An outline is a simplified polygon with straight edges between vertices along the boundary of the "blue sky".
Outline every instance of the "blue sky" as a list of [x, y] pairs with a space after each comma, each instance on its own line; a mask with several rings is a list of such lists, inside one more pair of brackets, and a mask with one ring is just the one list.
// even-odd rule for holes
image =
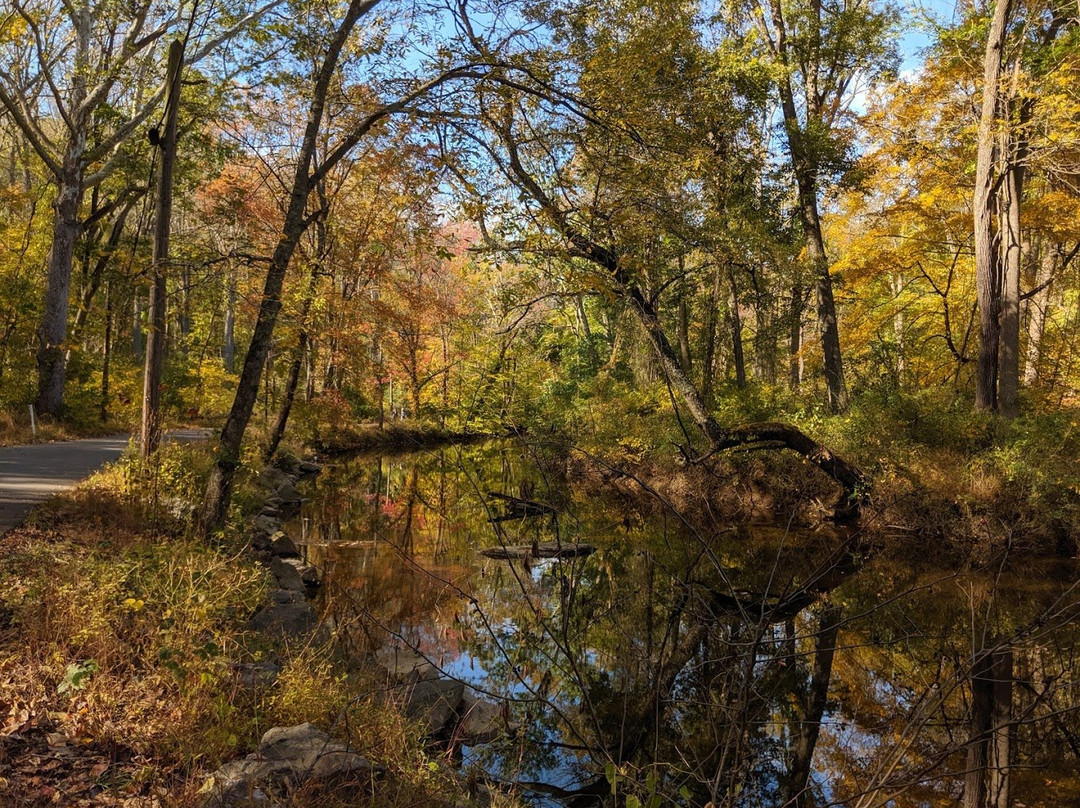
[[958, 3], [954, 0], [912, 0], [903, 7], [902, 18], [905, 22], [905, 30], [900, 41], [900, 50], [902, 57], [901, 70], [905, 73], [913, 71], [922, 63], [922, 51], [931, 43], [928, 23], [931, 19], [941, 23], [948, 23], [954, 20]]

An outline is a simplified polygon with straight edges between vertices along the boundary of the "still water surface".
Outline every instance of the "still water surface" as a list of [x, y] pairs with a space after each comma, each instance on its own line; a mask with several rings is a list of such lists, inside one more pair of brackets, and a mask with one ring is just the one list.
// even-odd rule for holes
[[[503, 710], [520, 732], [491, 744], [458, 749], [463, 762], [497, 782], [522, 784], [524, 796], [539, 804], [590, 804], [613, 793], [652, 804], [916, 806], [960, 805], [973, 746], [991, 761], [970, 788], [1009, 789], [1009, 805], [1080, 805], [1080, 740], [1076, 566], [1072, 561], [998, 558], [986, 568], [945, 569], [928, 560], [934, 553], [906, 536], [903, 550], [876, 549], [856, 532], [794, 530], [783, 524], [736, 527], [719, 517], [687, 516], [628, 484], [606, 485], [599, 476], [567, 482], [523, 443], [494, 443], [392, 457], [360, 456], [337, 460], [312, 486], [297, 529], [306, 558], [324, 571], [321, 605], [334, 618], [342, 645], [359, 660], [388, 647], [414, 648]], [[503, 545], [531, 548], [534, 542], [589, 543], [597, 552], [573, 559], [491, 560], [477, 551]], [[1002, 664], [991, 678], [977, 660], [984, 649]], [[981, 708], [999, 731], [972, 729]], [[545, 506], [525, 509], [508, 497]]]

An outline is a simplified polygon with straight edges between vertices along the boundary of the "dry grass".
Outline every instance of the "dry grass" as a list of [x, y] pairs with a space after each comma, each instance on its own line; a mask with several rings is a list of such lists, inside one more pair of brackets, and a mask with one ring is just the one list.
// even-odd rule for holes
[[[203, 777], [223, 762], [248, 752], [268, 728], [310, 721], [346, 739], [387, 772], [369, 791], [347, 797], [302, 789], [289, 801], [292, 806], [376, 805], [395, 806], [462, 804], [462, 784], [444, 766], [433, 766], [415, 727], [381, 696], [372, 675], [344, 668], [327, 647], [299, 647], [290, 654], [249, 631], [246, 622], [265, 597], [266, 575], [241, 548], [212, 546], [185, 536], [184, 524], [160, 518], [147, 528], [147, 508], [126, 470], [115, 467], [38, 511], [27, 526], [0, 538], [0, 805], [193, 806]], [[276, 686], [259, 691], [241, 686], [233, 663], [272, 658], [283, 667]]]

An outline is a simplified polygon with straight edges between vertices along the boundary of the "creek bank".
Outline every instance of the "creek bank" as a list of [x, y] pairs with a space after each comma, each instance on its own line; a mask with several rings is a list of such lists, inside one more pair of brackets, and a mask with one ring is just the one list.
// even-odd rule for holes
[[473, 696], [463, 682], [443, 677], [438, 667], [426, 657], [407, 647], [386, 647], [376, 654], [373, 661], [385, 676], [388, 698], [396, 703], [408, 717], [419, 722], [425, 731], [425, 739], [434, 742], [453, 742], [470, 746], [488, 743], [504, 735], [512, 736], [520, 730], [520, 725], [510, 720], [508, 707], [505, 703], [500, 705]]
[[[284, 529], [285, 521], [298, 513], [302, 500], [297, 485], [322, 471], [317, 464], [281, 458], [258, 474], [256, 483], [266, 496], [259, 514], [252, 520], [248, 533], [251, 549], [275, 582], [264, 605], [250, 618], [249, 627], [281, 648], [281, 659], [232, 665], [238, 684], [253, 689], [273, 688], [292, 647], [332, 644], [333, 625], [320, 617], [311, 600], [321, 583], [319, 570], [303, 560], [295, 542]], [[370, 790], [374, 781], [386, 773], [355, 750], [309, 723], [286, 727], [275, 727], [264, 733], [256, 751], [243, 758], [227, 762], [207, 777], [199, 791], [205, 808], [222, 808], [275, 804], [275, 798], [303, 789], [347, 794]], [[519, 730], [509, 719], [509, 709], [473, 696], [464, 683], [447, 677], [430, 661], [409, 648], [388, 648], [361, 663], [374, 671], [384, 708], [397, 711], [419, 727], [424, 742], [434, 748], [488, 743]]]
[[370, 762], [310, 723], [291, 727], [275, 727], [264, 733], [256, 751], [244, 758], [227, 763], [210, 775], [200, 791], [204, 798], [203, 806], [218, 808], [275, 804], [272, 797], [311, 784], [338, 791], [344, 791], [367, 788], [379, 770]]
[[299, 482], [317, 475], [322, 470], [317, 464], [288, 458], [264, 469], [257, 477], [256, 483], [266, 494], [262, 509], [249, 528], [249, 540], [258, 560], [267, 569], [276, 585], [269, 593], [268, 602], [253, 615], [249, 624], [250, 628], [275, 640], [292, 641], [311, 638], [318, 642], [330, 640], [329, 627], [319, 624], [317, 613], [308, 596], [320, 583], [318, 570], [302, 560], [295, 544], [283, 528], [285, 520], [299, 512], [302, 499], [297, 488]]

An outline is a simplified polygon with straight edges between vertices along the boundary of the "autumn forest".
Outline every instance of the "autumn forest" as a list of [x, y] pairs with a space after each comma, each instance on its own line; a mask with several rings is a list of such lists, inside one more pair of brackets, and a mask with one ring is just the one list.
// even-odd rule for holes
[[[1077, 548], [1080, 537], [1080, 26], [1077, 4], [1058, 0], [909, 4], [872, 0], [451, 0], [181, 0], [0, 0], [0, 445], [130, 433], [126, 458], [0, 541], [0, 679], [0, 792], [27, 805], [250, 805], [263, 787], [300, 805], [936, 806], [1062, 806], [1080, 798]], [[351, 766], [316, 778], [314, 757], [294, 772], [229, 762], [287, 724], [320, 733]], [[455, 718], [436, 725], [417, 681], [436, 687]], [[56, 732], [84, 752], [56, 753]], [[424, 663], [385, 662], [387, 647]], [[171, 440], [176, 429], [198, 432], [201, 443]], [[468, 722], [490, 707], [489, 733]]]

